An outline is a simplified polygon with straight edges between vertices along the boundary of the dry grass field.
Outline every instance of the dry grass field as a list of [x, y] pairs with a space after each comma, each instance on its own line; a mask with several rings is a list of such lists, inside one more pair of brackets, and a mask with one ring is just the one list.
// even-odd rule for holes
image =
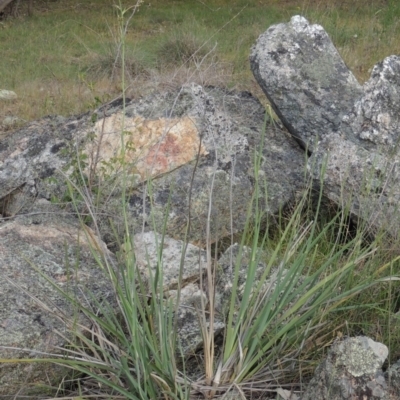
[[[250, 48], [258, 36], [272, 24], [287, 21], [295, 14], [302, 14], [312, 22], [323, 25], [349, 67], [361, 82], [367, 80], [371, 67], [386, 56], [397, 52], [400, 48], [400, 3], [393, 0], [259, 0], [145, 0], [129, 25], [126, 38], [126, 65], [127, 95], [131, 97], [140, 96], [153, 90], [194, 80], [206, 84], [219, 85], [251, 91], [259, 97], [264, 98], [250, 71], [248, 60]], [[65, 0], [61, 1], [37, 0], [33, 5], [33, 16], [28, 16], [23, 5], [19, 17], [0, 20], [0, 89], [14, 90], [18, 95], [18, 100], [2, 105], [0, 109], [0, 122], [7, 116], [17, 116], [22, 123], [51, 114], [69, 115], [84, 112], [119, 95], [121, 91], [121, 66], [118, 57], [118, 20], [113, 2], [108, 0]]]

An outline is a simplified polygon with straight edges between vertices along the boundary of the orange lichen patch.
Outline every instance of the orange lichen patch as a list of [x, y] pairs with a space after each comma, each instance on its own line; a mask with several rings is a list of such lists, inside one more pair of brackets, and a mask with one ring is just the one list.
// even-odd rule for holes
[[[88, 144], [85, 150], [89, 157], [89, 169], [97, 175], [106, 168], [107, 172], [116, 171], [124, 164], [129, 167], [130, 172], [139, 175], [141, 181], [170, 171], [193, 160], [199, 155], [208, 154], [200, 142], [199, 132], [193, 120], [189, 117], [177, 118], [161, 118], [152, 120], [137, 116], [132, 118], [124, 117], [120, 112], [96, 122], [94, 129], [94, 140]], [[121, 131], [126, 154], [122, 157]]]

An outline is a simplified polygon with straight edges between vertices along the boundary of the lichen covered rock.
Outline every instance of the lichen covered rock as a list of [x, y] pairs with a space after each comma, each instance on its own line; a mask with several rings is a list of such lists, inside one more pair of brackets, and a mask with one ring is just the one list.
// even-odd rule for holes
[[275, 111], [289, 132], [308, 150], [312, 151], [318, 139], [329, 133], [339, 130], [343, 117], [362, 94], [362, 88], [343, 61], [323, 27], [317, 24], [311, 25], [303, 16], [293, 16], [290, 22], [271, 26], [267, 31], [261, 34], [251, 52], [250, 61], [252, 71], [256, 79], [271, 103]]
[[[84, 306], [90, 307], [88, 291], [99, 301], [108, 300], [111, 305], [116, 305], [112, 295], [112, 286], [92, 255], [91, 248], [103, 249], [109, 257], [106, 247], [95, 235], [87, 236], [73, 217], [63, 214], [59, 208], [42, 199], [35, 206], [33, 214], [17, 217], [12, 220], [0, 222], [0, 269], [2, 276], [0, 283], [0, 359], [46, 358], [46, 353], [55, 354], [62, 354], [62, 349], [68, 342], [62, 335], [73, 341], [72, 332], [68, 331], [67, 326], [55, 316], [59, 313], [70, 319], [72, 326], [74, 321], [90, 327], [89, 322], [69, 300], [58, 292], [43, 276], [49, 277], [54, 284], [74, 298]], [[67, 372], [64, 368], [50, 363], [4, 363], [0, 369], [0, 397], [19, 395], [42, 395], [58, 386]]]
[[342, 207], [346, 207], [373, 235], [380, 229], [398, 237], [400, 222], [398, 207], [400, 200], [399, 144], [400, 135], [400, 56], [390, 56], [373, 68], [370, 79], [361, 87], [341, 58], [324, 29], [319, 25], [310, 25], [304, 17], [294, 16], [289, 23], [274, 25], [259, 37], [250, 57], [252, 70], [258, 82], [268, 97], [276, 112], [289, 131], [308, 151], [309, 157], [307, 166], [311, 176], [317, 181], [323, 180], [324, 195]]
[[328, 353], [326, 360], [321, 363], [317, 368], [314, 377], [309, 384], [305, 392], [301, 398], [303, 400], [350, 400], [366, 399], [370, 400], [385, 399], [389, 400], [388, 388], [381, 368], [388, 354], [388, 350], [386, 346], [367, 337], [356, 337], [354, 338], [348, 338], [334, 343]]

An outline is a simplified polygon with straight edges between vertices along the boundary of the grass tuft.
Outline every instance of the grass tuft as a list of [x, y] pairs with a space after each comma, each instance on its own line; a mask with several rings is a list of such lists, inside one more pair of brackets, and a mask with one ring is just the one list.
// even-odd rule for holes
[[192, 63], [197, 64], [213, 50], [213, 46], [207, 41], [207, 36], [192, 24], [184, 24], [165, 35], [160, 42], [157, 49], [158, 61], [161, 66], [176, 67], [189, 62]]

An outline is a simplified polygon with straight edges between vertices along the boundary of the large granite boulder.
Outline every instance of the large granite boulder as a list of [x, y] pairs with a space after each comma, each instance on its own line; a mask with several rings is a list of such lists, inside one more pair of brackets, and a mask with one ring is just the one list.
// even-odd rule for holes
[[[146, 184], [138, 186], [129, 199], [129, 208], [132, 216], [138, 221], [138, 216], [144, 216], [144, 224], [158, 231], [163, 230], [163, 220], [166, 216], [165, 209], [169, 201], [169, 207], [166, 222], [166, 233], [174, 238], [185, 239], [189, 214], [191, 221], [189, 240], [203, 247], [207, 241], [206, 222], [210, 218], [210, 240], [213, 242], [230, 235], [240, 233], [244, 228], [248, 210], [257, 180], [260, 186], [258, 201], [261, 211], [268, 215], [276, 215], [280, 209], [294, 199], [295, 193], [304, 187], [304, 156], [294, 141], [275, 125], [268, 123], [264, 128], [265, 110], [257, 100], [248, 93], [235, 93], [213, 88], [206, 89], [196, 85], [182, 89], [178, 95], [174, 93], [159, 99], [158, 107], [152, 113], [151, 118], [160, 119], [173, 99], [175, 107], [168, 111], [170, 118], [189, 119], [195, 128], [195, 144], [188, 143], [192, 148], [193, 160], [182, 165], [178, 168], [173, 164], [174, 170], [152, 181], [152, 196], [150, 196]], [[157, 155], [157, 167], [174, 159], [174, 154], [189, 153], [186, 143], [166, 134], [165, 143], [157, 144], [154, 151]], [[258, 155], [260, 163], [257, 176], [255, 176], [254, 160]], [[134, 108], [127, 112], [136, 115], [143, 113], [142, 109]], [[154, 156], [151, 152], [150, 160], [153, 164]], [[197, 153], [202, 156], [197, 159]]]
[[322, 26], [318, 25], [310, 25], [304, 17], [294, 16], [289, 22], [271, 26], [267, 31], [260, 35], [252, 50], [250, 58], [251, 68], [257, 81], [270, 101], [272, 106], [286, 128], [305, 148], [312, 152], [317, 140], [329, 133], [339, 130], [343, 118], [362, 94], [362, 87], [345, 64]]
[[289, 23], [273, 26], [260, 36], [251, 53], [251, 67], [257, 80], [270, 100], [276, 112], [290, 132], [309, 152], [308, 168], [312, 177], [319, 180], [323, 176], [325, 194], [340, 206], [349, 207], [353, 215], [358, 216], [372, 232], [383, 229], [396, 236], [400, 226], [400, 215], [397, 210], [400, 198], [398, 162], [400, 158], [398, 148], [400, 134], [400, 56], [390, 56], [374, 67], [370, 79], [362, 86], [357, 82], [340, 57], [323, 28], [318, 25], [310, 25], [304, 17], [294, 16]]
[[[3, 198], [3, 215], [9, 216], [28, 211], [34, 197], [67, 203], [71, 200], [65, 186], [65, 175], [85, 188], [76, 198], [76, 204], [82, 213], [87, 212], [87, 202], [95, 205], [102, 238], [111, 246], [116, 241], [115, 232], [122, 243], [125, 227], [121, 206], [122, 187], [126, 188], [127, 211], [130, 231], [155, 230], [162, 233], [165, 224], [166, 233], [177, 239], [185, 239], [189, 216], [191, 221], [189, 236], [191, 243], [204, 245], [206, 241], [206, 220], [210, 218], [211, 241], [216, 240], [243, 230], [257, 180], [260, 185], [259, 206], [266, 215], [274, 215], [291, 200], [304, 184], [304, 155], [292, 138], [272, 123], [265, 124], [265, 110], [257, 100], [248, 93], [229, 92], [221, 89], [190, 85], [173, 92], [158, 93], [138, 101], [127, 102], [124, 115], [120, 100], [104, 106], [94, 113], [68, 119], [50, 118], [32, 124], [8, 136], [0, 145], [0, 202]], [[254, 160], [258, 157], [260, 165], [255, 177]]]
[[[70, 324], [80, 323], [90, 329], [90, 321], [65, 297], [40, 274], [47, 276], [62, 290], [86, 307], [91, 308], [89, 291], [98, 301], [105, 300], [116, 307], [112, 287], [105, 273], [101, 270], [92, 253], [96, 247], [108, 257], [112, 257], [105, 245], [92, 233], [84, 232], [76, 219], [64, 213], [57, 207], [41, 199], [36, 204], [31, 214], [17, 217], [13, 219], [0, 221], [0, 269], [1, 273], [0, 288], [0, 359], [41, 358], [50, 358], [46, 354], [62, 354], [61, 348], [74, 338], [63, 320], [70, 318]], [[17, 395], [33, 398], [41, 398], [54, 392], [67, 373], [66, 369], [53, 364], [41, 363], [5, 363], [0, 365], [0, 398], [4, 399], [13, 398]], [[62, 319], [56, 316], [63, 315]]]

